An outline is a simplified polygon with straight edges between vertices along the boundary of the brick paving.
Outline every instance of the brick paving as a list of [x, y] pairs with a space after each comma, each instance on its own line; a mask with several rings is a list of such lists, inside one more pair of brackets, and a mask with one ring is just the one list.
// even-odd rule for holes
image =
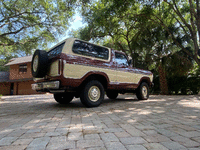
[[0, 150], [46, 150], [62, 149], [77, 150], [102, 150], [106, 149], [111, 150], [177, 150], [194, 150], [200, 149], [200, 96], [150, 96], [150, 99], [146, 101], [138, 101], [134, 95], [120, 95], [117, 100], [111, 100], [105, 97], [104, 102], [99, 107], [93, 108], [85, 108], [81, 103], [79, 99], [74, 99], [71, 104], [65, 105], [61, 105], [55, 102], [52, 95], [46, 95], [9, 96], [3, 96], [0, 102]]

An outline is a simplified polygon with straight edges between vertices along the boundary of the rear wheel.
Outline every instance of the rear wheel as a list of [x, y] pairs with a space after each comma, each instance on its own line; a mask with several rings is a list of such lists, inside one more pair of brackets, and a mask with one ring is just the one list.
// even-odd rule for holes
[[106, 94], [109, 99], [116, 99], [118, 95], [118, 92], [114, 91], [106, 91]]
[[104, 94], [105, 94], [103, 85], [98, 81], [97, 80], [93, 80], [89, 82], [85, 85], [85, 86], [83, 90], [81, 92], [80, 98], [82, 103], [87, 107], [95, 107], [99, 106], [102, 102], [104, 98]]
[[136, 95], [139, 100], [147, 100], [149, 97], [149, 87], [147, 83], [145, 82], [143, 82], [143, 84], [142, 82], [136, 91]]
[[58, 103], [63, 104], [67, 104], [71, 102], [73, 100], [74, 96], [72, 93], [61, 93], [57, 94], [54, 94], [54, 98]]

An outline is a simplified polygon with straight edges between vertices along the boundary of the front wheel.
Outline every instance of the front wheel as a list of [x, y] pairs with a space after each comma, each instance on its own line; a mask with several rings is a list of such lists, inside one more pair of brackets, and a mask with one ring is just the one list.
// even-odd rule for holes
[[58, 103], [63, 104], [67, 104], [71, 102], [73, 100], [74, 96], [72, 93], [61, 93], [57, 94], [54, 94], [54, 98]]
[[93, 80], [89, 82], [85, 85], [85, 86], [83, 90], [81, 92], [80, 98], [82, 103], [87, 107], [95, 107], [99, 106], [102, 102], [104, 98], [104, 94], [105, 94], [103, 85], [98, 81], [97, 80]]
[[143, 84], [142, 82], [136, 91], [136, 95], [139, 100], [147, 100], [149, 97], [149, 87], [147, 83], [145, 82], [143, 82]]

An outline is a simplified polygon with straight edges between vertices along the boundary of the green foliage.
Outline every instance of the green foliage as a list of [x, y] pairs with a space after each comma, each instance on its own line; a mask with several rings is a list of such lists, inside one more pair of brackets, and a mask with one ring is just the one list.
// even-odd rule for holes
[[193, 68], [190, 70], [189, 75], [193, 77], [200, 77], [200, 65], [199, 67], [197, 63], [195, 63]]
[[169, 78], [168, 77], [168, 81], [169, 89], [171, 94], [184, 94], [182, 95], [191, 94], [198, 94], [200, 91], [200, 79], [199, 77], [195, 77], [179, 76], [175, 77], [177, 76]]
[[92, 40], [98, 43], [99, 42], [108, 47], [125, 52], [125, 53], [133, 58], [133, 66], [140, 67], [141, 63], [147, 65], [149, 69], [154, 70], [155, 74], [159, 66], [162, 66], [165, 75], [167, 79], [177, 77], [188, 76], [188, 72], [193, 68], [193, 63], [195, 60], [199, 66], [199, 59], [197, 56], [197, 50], [199, 48], [198, 35], [200, 38], [200, 28], [198, 26], [198, 22], [200, 26], [200, 15], [196, 14], [197, 3], [189, 1], [171, 0], [173, 1], [159, 1], [137, 0], [123, 1], [125, 0], [99, 0], [84, 6], [82, 9], [83, 20], [89, 25], [86, 27], [72, 32], [71, 35], [86, 40]]
[[46, 49], [48, 42], [56, 42], [60, 39], [58, 38], [65, 33], [69, 25], [70, 20], [75, 11], [76, 5], [77, 0], [65, 0], [67, 1], [59, 0], [37, 0], [33, 1], [21, 0], [0, 0], [0, 9], [1, 7], [0, 16], [0, 70], [5, 71], [9, 69], [3, 65], [11, 58], [19, 56], [23, 56], [32, 54], [33, 50], [37, 48], [42, 49]]
[[53, 0], [45, 0], [47, 1], [41, 0], [30, 1], [24, 0], [11, 0], [3, 1], [5, 0], [0, 0], [0, 5], [1, 9], [0, 14], [0, 50], [3, 51], [6, 49], [12, 49], [12, 51], [9, 50], [8, 52], [13, 53], [17, 52], [19, 50], [25, 52], [25, 55], [31, 54], [31, 50], [38, 47], [38, 46], [42, 47], [46, 47], [48, 42], [55, 42], [60, 35], [64, 33], [68, 26], [69, 22], [68, 22], [74, 13], [75, 5], [76, 0], [68, 0], [64, 1], [60, 0], [55, 1]]

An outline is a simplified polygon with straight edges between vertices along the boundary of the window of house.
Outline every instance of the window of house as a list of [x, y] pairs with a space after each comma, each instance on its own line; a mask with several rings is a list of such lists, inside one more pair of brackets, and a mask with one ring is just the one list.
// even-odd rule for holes
[[122, 66], [126, 66], [127, 67], [128, 66], [128, 62], [127, 58], [124, 54], [118, 53], [116, 51], [115, 56], [115, 63], [116, 61], [117, 65]]
[[26, 73], [27, 71], [27, 64], [23, 64], [19, 65], [19, 73]]
[[84, 42], [76, 40], [74, 43], [73, 47], [72, 49], [74, 53], [87, 56], [103, 59], [108, 60], [109, 54], [109, 50], [106, 48], [98, 46]]

